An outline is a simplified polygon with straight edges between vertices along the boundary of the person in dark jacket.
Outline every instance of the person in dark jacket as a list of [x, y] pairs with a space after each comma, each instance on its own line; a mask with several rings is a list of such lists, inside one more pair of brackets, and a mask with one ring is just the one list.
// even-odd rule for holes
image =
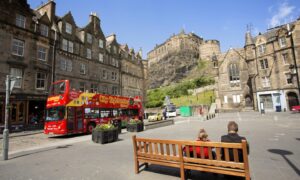
[[[221, 142], [236, 143], [241, 143], [242, 140], [246, 140], [246, 138], [241, 136], [239, 136], [238, 131], [238, 124], [234, 121], [230, 121], [228, 124], [227, 129], [228, 127], [228, 134], [221, 137]], [[239, 162], [243, 162], [243, 155], [241, 150], [238, 150], [238, 152]], [[233, 150], [231, 149], [229, 149], [229, 155], [230, 161], [233, 161], [234, 159]], [[228, 179], [242, 179], [239, 177], [234, 177], [226, 175], [225, 178]], [[249, 155], [249, 146], [247, 142], [247, 151]], [[221, 151], [222, 155], [224, 154], [223, 150]], [[224, 159], [223, 155], [222, 158], [223, 159]]]

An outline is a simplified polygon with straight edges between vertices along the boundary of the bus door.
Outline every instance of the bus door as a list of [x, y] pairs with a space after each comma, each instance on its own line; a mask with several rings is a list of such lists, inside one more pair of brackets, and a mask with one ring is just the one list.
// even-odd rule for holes
[[83, 131], [83, 108], [79, 107], [77, 107], [76, 110], [76, 121], [75, 119], [76, 129], [78, 131]]
[[74, 132], [75, 128], [75, 121], [76, 115], [75, 117], [76, 107], [67, 107], [67, 132], [70, 133]]

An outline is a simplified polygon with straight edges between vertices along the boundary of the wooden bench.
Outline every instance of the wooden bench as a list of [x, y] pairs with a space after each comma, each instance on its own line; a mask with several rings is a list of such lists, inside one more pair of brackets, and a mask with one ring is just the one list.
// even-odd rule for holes
[[[185, 180], [185, 170], [194, 170], [213, 173], [236, 176], [245, 177], [246, 180], [250, 180], [250, 177], [247, 148], [247, 142], [244, 140], [240, 143], [205, 142], [195, 141], [173, 140], [167, 140], [143, 138], [137, 138], [135, 135], [132, 137], [134, 150], [135, 173], [138, 174], [141, 166], [145, 165], [146, 167], [150, 164], [154, 164], [171, 167], [179, 168], [181, 179]], [[203, 147], [208, 149], [209, 158], [205, 159]], [[196, 154], [196, 147], [201, 149], [201, 156]], [[239, 153], [242, 153], [243, 162], [239, 162]], [[183, 150], [184, 146], [186, 151], [184, 154]], [[189, 149], [193, 149], [192, 153]], [[230, 157], [230, 153], [234, 157]], [[222, 151], [224, 155], [222, 157]], [[215, 160], [214, 156], [215, 153]]]

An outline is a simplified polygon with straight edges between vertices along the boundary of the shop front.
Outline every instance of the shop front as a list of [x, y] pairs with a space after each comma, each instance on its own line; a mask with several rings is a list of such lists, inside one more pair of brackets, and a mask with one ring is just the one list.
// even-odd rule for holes
[[287, 109], [287, 107], [285, 99], [285, 95], [283, 91], [282, 90], [279, 90], [275, 91], [270, 91], [258, 92], [257, 95], [258, 110], [260, 111], [263, 110], [266, 112], [277, 112], [286, 111]]
[[[12, 94], [10, 97], [10, 104], [9, 119], [8, 123], [10, 131], [20, 131], [26, 129], [32, 125], [35, 125], [36, 128], [38, 124], [39, 125], [44, 123], [44, 116], [46, 101], [47, 96], [35, 95], [28, 95], [20, 94], [16, 95]], [[4, 128], [5, 118], [5, 96], [0, 94], [0, 130], [1, 132]]]

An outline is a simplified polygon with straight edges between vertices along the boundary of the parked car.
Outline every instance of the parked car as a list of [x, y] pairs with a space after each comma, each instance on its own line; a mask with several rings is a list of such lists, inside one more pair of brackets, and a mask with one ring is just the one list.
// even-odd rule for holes
[[300, 112], [300, 105], [296, 105], [298, 106], [292, 106], [292, 112]]
[[148, 117], [148, 121], [151, 121], [149, 122], [154, 121], [158, 121], [163, 120], [163, 117], [161, 113], [156, 113], [158, 114], [150, 114]]

